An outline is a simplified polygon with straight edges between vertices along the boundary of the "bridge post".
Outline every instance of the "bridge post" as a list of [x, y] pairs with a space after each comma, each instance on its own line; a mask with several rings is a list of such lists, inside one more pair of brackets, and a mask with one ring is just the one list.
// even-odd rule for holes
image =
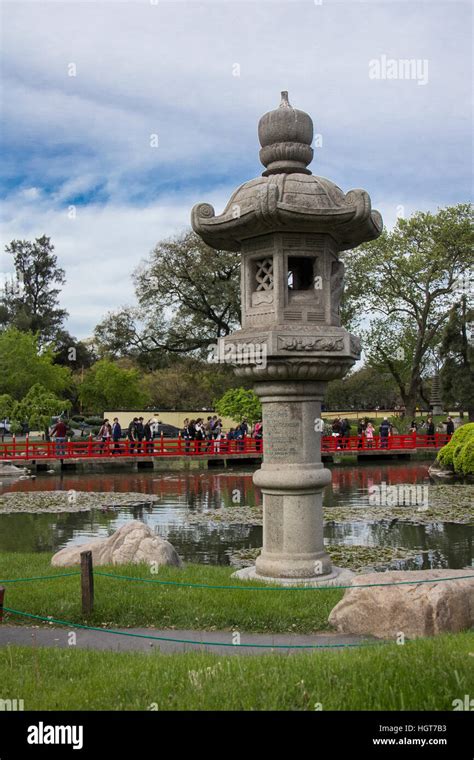
[[85, 616], [92, 614], [94, 603], [94, 583], [93, 570], [92, 551], [85, 551], [80, 554], [81, 560], [81, 585], [82, 607], [82, 614]]

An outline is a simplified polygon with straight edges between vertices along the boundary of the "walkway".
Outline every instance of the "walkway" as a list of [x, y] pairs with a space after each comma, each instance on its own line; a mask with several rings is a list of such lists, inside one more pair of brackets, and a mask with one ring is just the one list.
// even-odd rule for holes
[[[360, 645], [378, 645], [378, 640], [352, 635], [328, 633], [317, 633], [308, 635], [290, 634], [261, 634], [241, 633], [240, 645], [233, 645], [233, 631], [207, 631], [143, 628], [112, 629], [126, 635], [118, 635], [104, 631], [84, 630], [71, 628], [42, 627], [0, 624], [0, 646], [15, 645], [38, 647], [89, 649], [103, 651], [152, 653], [157, 650], [166, 654], [203, 651], [219, 655], [243, 655], [282, 654], [286, 655], [299, 652], [341, 651], [345, 648], [355, 649]], [[202, 642], [221, 642], [228, 645], [197, 644], [154, 640], [146, 638], [152, 636]], [[71, 630], [76, 634], [76, 646], [71, 648], [69, 641]], [[273, 645], [283, 645], [283, 647], [273, 649]], [[261, 646], [243, 646], [248, 644]]]

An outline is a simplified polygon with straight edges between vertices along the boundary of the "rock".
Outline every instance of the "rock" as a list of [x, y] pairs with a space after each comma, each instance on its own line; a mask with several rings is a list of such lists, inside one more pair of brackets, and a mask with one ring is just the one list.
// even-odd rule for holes
[[436, 461], [429, 467], [428, 472], [431, 478], [435, 479], [446, 480], [452, 480], [455, 478], [455, 474], [453, 468], [451, 467], [444, 466]]
[[394, 639], [401, 632], [408, 638], [431, 636], [446, 632], [457, 632], [470, 628], [474, 623], [474, 577], [443, 581], [439, 579], [474, 576], [472, 567], [459, 570], [398, 571], [358, 575], [352, 582], [352, 586], [408, 581], [433, 581], [391, 586], [377, 586], [346, 590], [343, 598], [331, 611], [329, 621], [340, 633], [369, 634], [376, 637]]
[[154, 533], [151, 528], [139, 521], [130, 521], [120, 528], [111, 536], [106, 539], [94, 540], [86, 544], [70, 546], [59, 551], [52, 557], [51, 565], [63, 567], [80, 564], [80, 553], [85, 551], [91, 550], [94, 565], [139, 563], [143, 562], [148, 564], [181, 566], [182, 562], [174, 547], [167, 541]]
[[11, 477], [20, 476], [27, 472], [27, 469], [24, 467], [19, 467], [14, 465], [9, 462], [0, 462], [0, 477]]

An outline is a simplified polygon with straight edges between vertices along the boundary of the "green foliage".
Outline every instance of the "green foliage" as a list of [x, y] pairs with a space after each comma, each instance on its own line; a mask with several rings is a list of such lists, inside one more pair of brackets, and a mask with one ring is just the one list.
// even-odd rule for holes
[[79, 341], [65, 330], [59, 330], [52, 344], [55, 355], [55, 363], [63, 365], [73, 370], [88, 369], [98, 358], [89, 342]]
[[377, 369], [390, 372], [397, 384], [409, 417], [413, 413], [420, 391], [423, 377], [432, 374], [432, 352], [439, 346], [442, 330], [448, 320], [459, 277], [468, 271], [472, 254], [473, 231], [470, 204], [461, 204], [440, 210], [435, 214], [418, 212], [409, 219], [399, 219], [393, 231], [386, 231], [376, 240], [358, 247], [345, 255], [346, 273], [345, 315], [351, 328], [356, 328], [370, 319], [369, 327], [363, 330], [365, 347], [370, 365]]
[[437, 461], [442, 465], [446, 467], [452, 467], [455, 473], [462, 475], [474, 475], [474, 423], [469, 423], [457, 429], [448, 444], [439, 451], [437, 457]]
[[253, 390], [249, 390], [242, 388], [234, 388], [228, 390], [219, 400], [215, 402], [215, 407], [219, 415], [229, 417], [236, 421], [240, 421], [245, 416], [251, 425], [261, 418], [262, 414], [261, 403], [258, 397]]
[[10, 328], [0, 333], [0, 394], [10, 394], [15, 399], [22, 399], [35, 384], [39, 384], [54, 394], [61, 394], [71, 383], [71, 373], [69, 369], [54, 364], [54, 355], [50, 348], [44, 348], [40, 350], [38, 337], [29, 332], [22, 332], [15, 328]]
[[6, 326], [15, 327], [25, 332], [30, 331], [38, 334], [41, 344], [52, 340], [60, 329], [67, 314], [65, 310], [59, 308], [58, 301], [60, 290], [57, 286], [65, 284], [65, 271], [57, 266], [57, 259], [51, 239], [44, 235], [33, 242], [24, 240], [13, 240], [5, 249], [7, 253], [12, 255], [15, 269], [15, 277], [12, 283], [5, 285], [0, 296], [0, 320]]
[[92, 417], [88, 417], [84, 419], [85, 424], [91, 426], [93, 426], [102, 425], [103, 421], [103, 417], [93, 416]]
[[468, 308], [466, 296], [462, 296], [453, 306], [450, 312], [449, 319], [442, 335], [440, 354], [443, 364], [441, 371], [441, 379], [443, 395], [443, 401], [453, 407], [468, 411], [470, 420], [474, 421], [474, 374], [473, 369], [474, 349], [469, 339], [470, 324], [474, 322], [474, 312], [472, 308]]
[[223, 364], [209, 364], [200, 360], [188, 358], [181, 358], [172, 362], [170, 366], [144, 375], [142, 379], [142, 388], [149, 393], [151, 405], [163, 409], [193, 409], [212, 408], [215, 399], [220, 397], [230, 388], [235, 387], [239, 380], [235, 376], [231, 366]]
[[17, 401], [14, 405], [12, 411], [12, 420], [16, 423], [28, 422], [30, 430], [43, 430], [48, 427], [52, 416], [56, 416], [66, 411], [70, 408], [70, 402], [57, 397], [50, 391], [40, 384], [35, 384], [21, 401]]
[[325, 409], [338, 411], [347, 410], [364, 410], [373, 409], [377, 406], [383, 409], [390, 409], [400, 402], [400, 394], [396, 383], [389, 371], [384, 372], [369, 366], [365, 366], [360, 369], [351, 373], [342, 379], [333, 381], [328, 384], [325, 396]]
[[141, 388], [141, 373], [135, 369], [122, 369], [115, 363], [106, 359], [102, 359], [98, 362], [85, 374], [84, 379], [79, 388], [79, 397], [85, 408], [91, 411], [100, 412], [108, 408], [140, 408], [149, 404], [149, 394]]
[[0, 397], [0, 420], [10, 417], [14, 402], [14, 399], [8, 394], [2, 394]]
[[235, 253], [216, 250], [207, 246], [193, 231], [158, 243], [147, 261], [143, 262], [134, 275], [138, 308], [123, 308], [107, 316], [95, 329], [95, 337], [100, 355], [108, 358], [131, 357], [149, 369], [156, 369], [164, 366], [171, 355], [195, 352], [205, 355], [208, 345], [237, 328], [240, 318], [240, 262]]

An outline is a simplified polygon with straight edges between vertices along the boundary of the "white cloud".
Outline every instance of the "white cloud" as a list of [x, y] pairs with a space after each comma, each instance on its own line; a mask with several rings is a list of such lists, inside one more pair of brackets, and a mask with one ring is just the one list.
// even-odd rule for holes
[[[407, 214], [467, 199], [470, 183], [470, 132], [469, 5], [461, 3], [349, 2], [158, 2], [38, 2], [3, 3], [3, 94], [6, 194], [2, 240], [50, 235], [68, 279], [63, 300], [71, 315], [70, 330], [87, 336], [106, 311], [131, 299], [130, 273], [159, 239], [187, 227], [192, 204], [206, 200], [221, 210], [235, 186], [260, 172], [256, 131], [259, 116], [278, 105], [280, 89], [289, 89], [291, 103], [313, 115], [315, 131], [323, 135], [323, 148], [316, 150], [312, 171], [330, 178], [346, 191], [354, 187], [365, 187], [391, 227], [401, 205]], [[429, 60], [429, 83], [421, 88], [415, 81], [374, 81], [369, 78], [369, 60], [383, 56]], [[67, 217], [69, 203], [77, 203], [77, 219]], [[159, 148], [150, 148], [150, 134], [159, 135]], [[2, 256], [0, 268], [8, 271], [8, 257]], [[72, 62], [77, 76], [67, 76]], [[238, 63], [241, 76], [232, 76]]]

